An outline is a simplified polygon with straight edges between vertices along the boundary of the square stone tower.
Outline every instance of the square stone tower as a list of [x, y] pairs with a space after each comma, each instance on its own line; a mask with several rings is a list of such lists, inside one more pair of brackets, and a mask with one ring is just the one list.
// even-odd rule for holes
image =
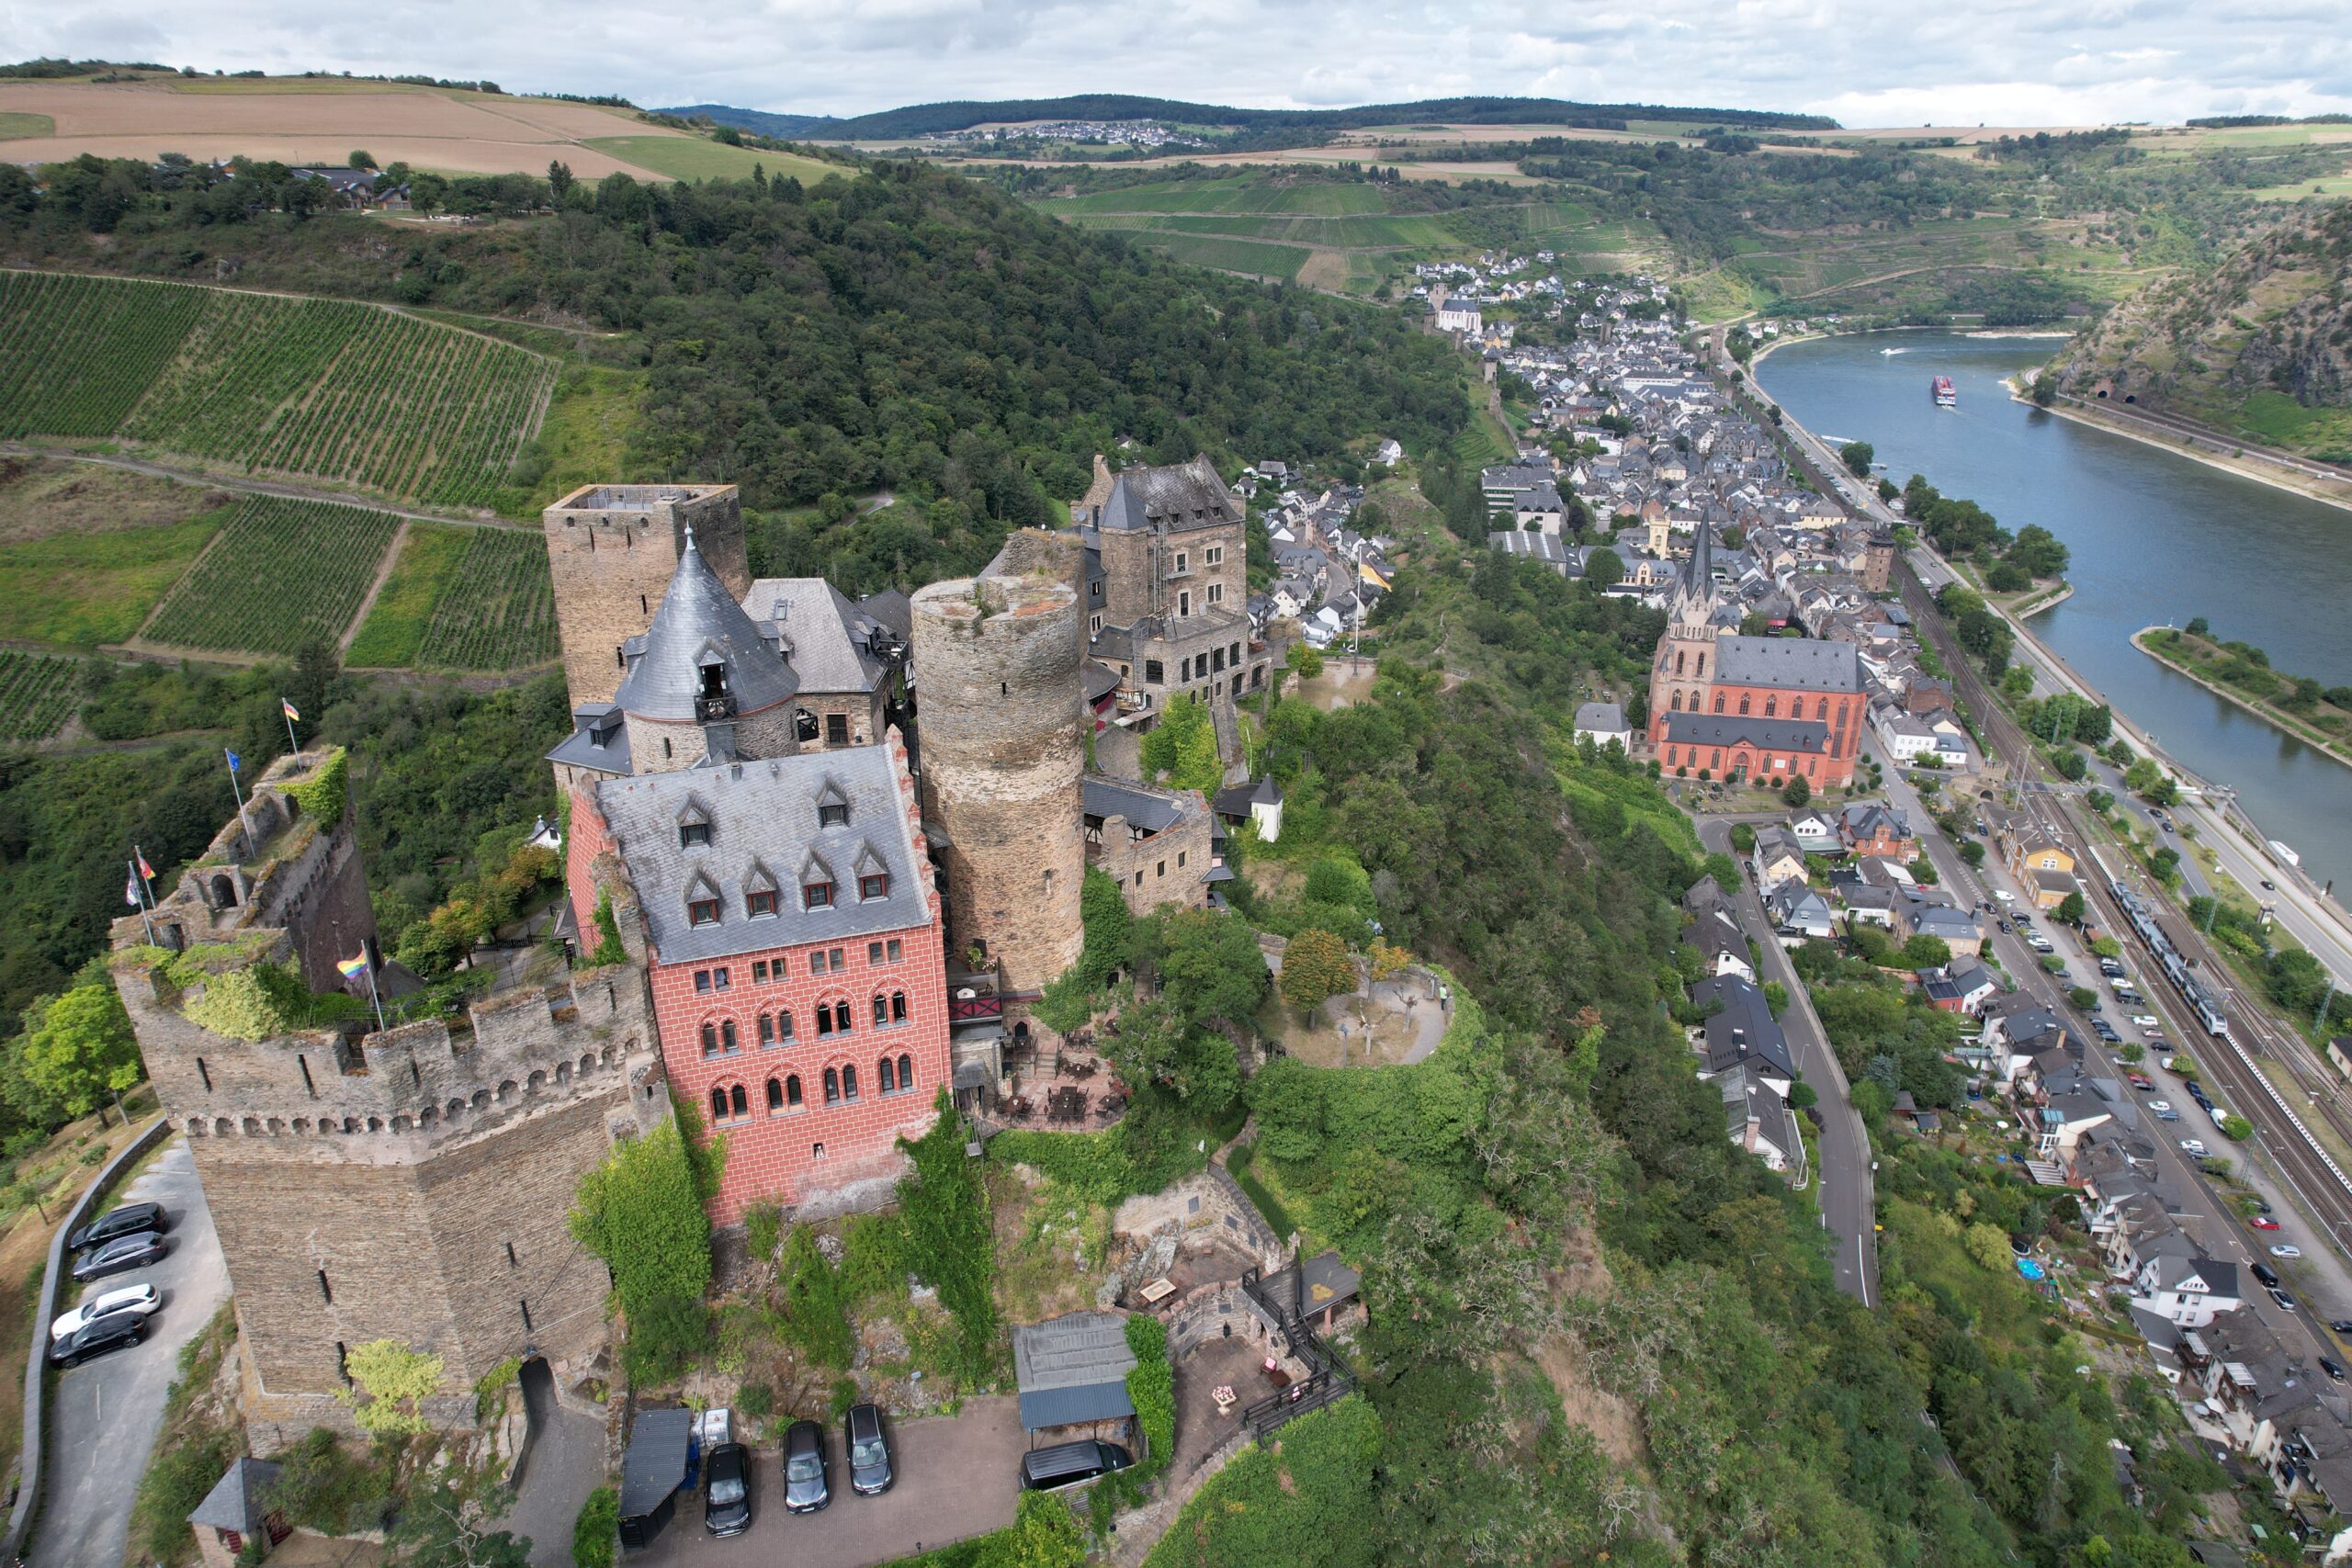
[[688, 527], [693, 530], [696, 548], [738, 602], [751, 590], [740, 497], [733, 485], [585, 485], [544, 509], [542, 519], [552, 574], [557, 615], [571, 706], [610, 702], [627, 670], [622, 649], [629, 638], [647, 633], [678, 564]]

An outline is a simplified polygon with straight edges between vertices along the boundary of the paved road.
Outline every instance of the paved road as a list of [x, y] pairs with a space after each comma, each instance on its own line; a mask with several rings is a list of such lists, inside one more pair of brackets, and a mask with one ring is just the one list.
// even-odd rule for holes
[[47, 1495], [26, 1559], [30, 1568], [121, 1568], [127, 1538], [130, 1495], [155, 1441], [180, 1348], [201, 1330], [229, 1294], [225, 1265], [185, 1139], [175, 1137], [163, 1145], [163, 1154], [130, 1188], [123, 1201], [160, 1201], [170, 1215], [171, 1251], [153, 1266], [100, 1281], [99, 1289], [142, 1281], [156, 1284], [164, 1300], [145, 1342], [57, 1375], [51, 1405]]
[[529, 1560], [534, 1568], [562, 1568], [572, 1562], [571, 1544], [575, 1522], [591, 1491], [606, 1478], [605, 1424], [597, 1417], [564, 1408], [557, 1402], [543, 1362], [534, 1362], [523, 1377], [522, 1389], [534, 1433], [514, 1506], [502, 1524], [514, 1534], [531, 1541]]
[[681, 1498], [673, 1522], [650, 1548], [628, 1554], [632, 1568], [767, 1568], [787, 1560], [792, 1568], [863, 1568], [1009, 1526], [1013, 1520], [1021, 1454], [1028, 1448], [1012, 1395], [967, 1399], [957, 1416], [891, 1424], [899, 1483], [879, 1498], [849, 1494], [840, 1423], [829, 1424], [830, 1482], [834, 1500], [820, 1513], [795, 1516], [783, 1509], [779, 1452], [772, 1447], [758, 1450], [754, 1469], [752, 1525], [741, 1536], [715, 1540], [705, 1532], [699, 1498]]
[[[2146, 1070], [2158, 1088], [2140, 1095], [2142, 1132], [2155, 1147], [2158, 1176], [2185, 1219], [2203, 1219], [2198, 1234], [2210, 1255], [2237, 1264], [2251, 1306], [2286, 1346], [2306, 1345], [2341, 1360], [2345, 1353], [2326, 1337], [2324, 1319], [2346, 1315], [2341, 1269], [2314, 1259], [2293, 1274], [2293, 1283], [2315, 1311], [2289, 1313], [2278, 1308], [2245, 1269], [2266, 1258], [2269, 1244], [2294, 1241], [2315, 1252], [2312, 1228], [2300, 1227], [2286, 1189], [2224, 1138], [2184, 1091], [2180, 1080], [2153, 1065], [2168, 1046], [2149, 1044]], [[2071, 987], [2105, 991], [2096, 964], [2071, 930], [2037, 916], [2037, 927], [2056, 944], [2068, 967], [2062, 976], [2048, 975], [2020, 932], [2005, 933], [1987, 920], [1987, 943], [2021, 990], [2050, 1008], [2086, 1038], [2088, 1063], [2097, 1073], [2120, 1079], [2127, 1069], [2083, 1027], [2083, 1016], [2066, 998]], [[1889, 799], [1909, 816], [1943, 887], [1974, 908], [2004, 890], [2013, 895], [2008, 910], [2030, 907], [2027, 893], [1995, 855], [1980, 869], [1970, 868], [1939, 832], [1904, 777], [1891, 765], [1885, 768]], [[2280, 1233], [2251, 1233], [2209, 1179], [2177, 1146], [2181, 1138], [2199, 1138], [2249, 1175], [2288, 1228]], [[2224, 1105], [2238, 1109], [2241, 1097], [2209, 1066], [2222, 1051], [2192, 1047], [2206, 1080]], [[2167, 985], [2141, 974], [2151, 1013], [2163, 1017], [2181, 1011]], [[2128, 1022], [2120, 1007], [2105, 1001], [2100, 1009], [2126, 1039], [2144, 1043], [2149, 1035]], [[2178, 1122], [2162, 1122], [2143, 1105], [2160, 1098], [2181, 1113]], [[2197, 1032], [2182, 1032], [2176, 1019], [2170, 1040], [2198, 1042]], [[2146, 970], [2127, 949], [2126, 963], [2137, 974]]]
[[[1848, 1084], [1804, 986], [1766, 919], [1746, 861], [1741, 859], [1741, 886], [1736, 897], [1744, 928], [1763, 953], [1762, 978], [1781, 983], [1792, 1001], [1779, 1019], [1805, 1081], [1815, 1087], [1821, 1117], [1815, 1188], [1826, 1227], [1836, 1237], [1835, 1275], [1838, 1289], [1871, 1307], [1878, 1303], [1878, 1266], [1871, 1157], [1867, 1134], [1848, 1100]], [[1705, 850], [1729, 853], [1730, 818], [1699, 818], [1699, 834]]]

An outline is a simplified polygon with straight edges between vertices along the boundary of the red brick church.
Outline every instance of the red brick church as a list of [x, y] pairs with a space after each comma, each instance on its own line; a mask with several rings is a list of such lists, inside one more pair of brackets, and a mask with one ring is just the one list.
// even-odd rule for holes
[[1668, 774], [1746, 777], [1763, 784], [1802, 774], [1817, 789], [1849, 784], [1867, 714], [1858, 652], [1851, 645], [1814, 639], [1737, 636], [1736, 612], [1725, 605], [1713, 578], [1711, 529], [1702, 525], [1669, 605], [1669, 623], [1654, 665], [1649, 695], [1649, 744]]

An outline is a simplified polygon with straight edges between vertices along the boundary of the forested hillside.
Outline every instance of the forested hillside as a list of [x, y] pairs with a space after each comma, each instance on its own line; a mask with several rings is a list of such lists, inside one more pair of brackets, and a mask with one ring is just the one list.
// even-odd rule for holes
[[2179, 413], [2331, 461], [2352, 462], [2352, 204], [2342, 202], [2298, 214], [2252, 235], [2209, 269], [2155, 288], [2115, 310], [2066, 351], [2060, 373], [2061, 389], [2079, 396]]
[[[18, 170], [0, 169], [0, 254], [16, 262], [276, 287], [583, 328], [582, 355], [642, 377], [641, 411], [626, 434], [625, 474], [741, 483], [748, 507], [774, 513], [754, 534], [765, 570], [832, 573], [846, 591], [915, 583], [979, 564], [1009, 526], [1053, 520], [1087, 486], [1092, 457], [1131, 440], [1135, 458], [1310, 459], [1380, 434], [1423, 451], [1445, 443], [1471, 414], [1461, 360], [1394, 312], [1181, 267], [1108, 238], [1074, 231], [976, 182], [909, 163], [804, 187], [792, 179], [649, 186], [619, 175], [554, 196], [541, 181], [458, 182], [455, 197], [512, 220], [449, 232], [342, 213], [309, 217], [224, 205], [195, 172], [168, 190], [144, 166], [85, 161], [36, 193]], [[850, 531], [848, 499], [884, 491], [900, 503]], [[518, 478], [537, 482], [547, 453], [526, 448]]]

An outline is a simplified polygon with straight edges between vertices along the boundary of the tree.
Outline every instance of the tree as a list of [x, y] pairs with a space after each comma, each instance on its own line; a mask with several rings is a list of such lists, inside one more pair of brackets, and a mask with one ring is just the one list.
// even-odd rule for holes
[[341, 1396], [354, 1405], [353, 1419], [362, 1429], [375, 1435], [422, 1434], [431, 1427], [422, 1410], [423, 1402], [439, 1391], [445, 1368], [444, 1357], [417, 1352], [401, 1341], [387, 1337], [358, 1344], [345, 1352], [345, 1370], [353, 1386]]
[[512, 1495], [505, 1488], [478, 1481], [461, 1466], [430, 1469], [428, 1481], [415, 1489], [390, 1536], [397, 1560], [406, 1568], [528, 1568], [530, 1542], [492, 1526], [506, 1513]]
[[1981, 867], [1988, 853], [1983, 842], [1973, 838], [1962, 840], [1959, 844], [1959, 852], [1964, 862], [1972, 867]]
[[1785, 986], [1777, 980], [1765, 982], [1762, 989], [1770, 1012], [1776, 1017], [1785, 1010], [1789, 1001], [1789, 994]]
[[2047, 408], [2054, 403], [2058, 389], [2056, 378], [2051, 370], [2044, 368], [2037, 373], [2031, 384], [2030, 396], [2033, 402], [2039, 407]]
[[2067, 995], [2070, 1003], [2078, 1010], [2087, 1012], [2096, 1007], [2098, 1000], [2097, 993], [2086, 987], [2076, 986], [2069, 988]]
[[1283, 956], [1281, 981], [1284, 998], [1308, 1015], [1327, 998], [1353, 990], [1358, 983], [1355, 967], [1341, 939], [1329, 931], [1310, 928], [1291, 939]]
[[1937, 886], [1939, 876], [1930, 859], [1924, 852], [1915, 857], [1905, 867], [1918, 885], [1925, 886]]
[[1213, 793], [1221, 785], [1223, 773], [1213, 721], [1206, 707], [1188, 692], [1169, 704], [1160, 721], [1141, 741], [1141, 759], [1146, 771], [1155, 777], [1164, 777], [1170, 787]]
[[1323, 660], [1321, 653], [1302, 639], [1292, 642], [1285, 655], [1286, 667], [1303, 680], [1313, 680], [1323, 672]]
[[1007, 1529], [981, 1539], [973, 1568], [1080, 1568], [1088, 1558], [1083, 1535], [1077, 1518], [1065, 1500], [1046, 1492], [1023, 1492], [1017, 1501], [1015, 1521]]
[[554, 203], [560, 209], [576, 184], [574, 175], [567, 164], [560, 160], [551, 160], [548, 169], [548, 179]]
[[347, 162], [348, 167], [356, 170], [375, 171], [377, 164], [371, 154], [364, 150], [354, 150], [349, 154]]
[[1912, 936], [1905, 942], [1903, 951], [1904, 960], [1915, 969], [1939, 968], [1949, 964], [1951, 959], [1951, 951], [1947, 942], [1930, 934], [1922, 933]]
[[1592, 550], [1587, 557], [1585, 581], [1589, 587], [1597, 591], [1604, 591], [1623, 581], [1625, 575], [1625, 569], [1622, 559], [1613, 549], [1602, 547]]
[[2006, 1273], [2012, 1266], [2013, 1254], [2007, 1235], [1998, 1226], [1986, 1223], [1978, 1223], [1968, 1227], [1963, 1236], [1964, 1247], [1973, 1259], [1989, 1270]]
[[2254, 1134], [2255, 1129], [2249, 1119], [2235, 1113], [2232, 1113], [2223, 1117], [2220, 1123], [2221, 1131], [2233, 1141], [2244, 1141]]
[[2053, 911], [2053, 918], [2062, 923], [2078, 926], [2086, 916], [2086, 903], [2079, 890], [2067, 892]]
[[1839, 457], [1850, 473], [1858, 478], [1868, 478], [1874, 460], [1874, 448], [1871, 444], [1864, 441], [1854, 441], [1847, 444], [1839, 449]]
[[143, 1066], [138, 1045], [125, 1010], [110, 980], [102, 977], [83, 982], [58, 997], [38, 1001], [25, 1012], [25, 1033], [20, 1046], [24, 1074], [40, 1091], [52, 1099], [69, 1118], [85, 1115], [139, 1083]]
[[2209, 637], [2211, 630], [2209, 622], [2206, 617], [2199, 615], [2191, 618], [2184, 628], [2188, 636], [2202, 637]]
[[1784, 804], [1792, 808], [1801, 808], [1808, 803], [1812, 795], [1811, 784], [1804, 774], [1792, 774], [1781, 792], [1781, 798]]
[[1154, 921], [1163, 998], [1175, 1008], [1186, 1026], [1213, 1022], [1245, 1023], [1257, 1010], [1271, 983], [1267, 964], [1252, 928], [1241, 915], [1226, 910], [1189, 909], [1161, 914]]

